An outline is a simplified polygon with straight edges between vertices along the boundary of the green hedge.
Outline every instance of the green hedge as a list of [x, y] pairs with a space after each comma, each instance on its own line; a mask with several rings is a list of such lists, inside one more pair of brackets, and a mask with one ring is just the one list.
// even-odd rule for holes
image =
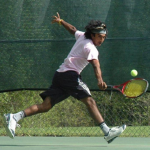
[[[32, 135], [40, 135], [45, 133], [45, 135], [55, 135], [51, 132], [59, 132], [57, 131], [50, 131], [50, 134], [47, 129], [51, 128], [62, 129], [58, 134], [65, 135], [69, 134], [68, 130], [67, 132], [63, 133], [67, 128], [73, 128], [78, 127], [79, 130], [82, 127], [86, 130], [84, 131], [77, 130], [73, 135], [85, 135], [90, 136], [86, 132], [88, 127], [94, 127], [98, 125], [93, 121], [87, 110], [85, 105], [81, 102], [69, 96], [69, 98], [58, 104], [53, 107], [50, 111], [46, 113], [40, 114], [22, 119], [19, 123], [22, 128], [17, 131], [19, 135], [26, 135], [30, 134], [30, 129], [41, 129], [39, 130], [33, 130]], [[150, 107], [149, 109], [149, 103], [150, 93], [146, 93], [141, 97], [134, 99], [130, 99], [126, 98], [118, 92], [113, 92], [111, 99], [110, 98], [110, 91], [106, 91], [104, 92], [100, 91], [92, 92], [93, 97], [96, 101], [99, 109], [106, 122], [109, 126], [117, 126], [125, 123], [127, 126], [132, 126], [133, 134], [135, 133], [135, 136], [137, 136], [137, 132], [135, 126], [140, 127], [144, 126], [148, 128], [150, 123], [149, 114]], [[34, 104], [41, 103], [42, 99], [38, 95], [43, 91], [17, 91], [13, 92], [0, 93], [0, 123], [1, 135], [4, 135], [3, 120], [3, 113], [15, 113], [24, 109]], [[94, 130], [89, 134], [94, 136], [100, 134], [100, 130]], [[141, 136], [147, 136], [145, 133], [141, 132]], [[81, 133], [85, 132], [85, 134]], [[80, 132], [80, 134], [77, 133]]]
[[[110, 98], [110, 92], [104, 91], [106, 92], [92, 92], [93, 97], [96, 101], [99, 109], [103, 116], [105, 120], [110, 126], [125, 123], [129, 125], [149, 125], [149, 104], [150, 94], [148, 93], [144, 94], [143, 96], [135, 99], [129, 99], [124, 97], [124, 96], [117, 92], [113, 92], [111, 99]], [[38, 127], [42, 125], [44, 127], [52, 126], [56, 127], [63, 126], [63, 127], [68, 126], [95, 126], [96, 124], [95, 123], [90, 116], [84, 104], [77, 100], [71, 97], [70, 97], [59, 104], [55, 105], [48, 113], [40, 114], [39, 114], [35, 116], [29, 117], [23, 120], [22, 121], [24, 127], [29, 127], [29, 124], [32, 124], [32, 126]], [[41, 91], [17, 91], [15, 92], [11, 92], [1, 93], [0, 96], [1, 101], [0, 102], [0, 119], [2, 119], [3, 114], [6, 113], [14, 113], [24, 109], [34, 104], [41, 103], [42, 99], [39, 97], [39, 93], [41, 93]], [[33, 120], [33, 125], [32, 123], [28, 123], [30, 119]], [[43, 122], [45, 123], [39, 123], [39, 119]], [[2, 122], [1, 120], [0, 126], [2, 126]]]

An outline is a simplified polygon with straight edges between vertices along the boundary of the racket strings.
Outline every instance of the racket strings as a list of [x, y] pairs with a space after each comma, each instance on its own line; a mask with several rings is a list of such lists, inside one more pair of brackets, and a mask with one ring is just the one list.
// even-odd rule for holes
[[135, 97], [139, 96], [144, 93], [147, 88], [147, 82], [143, 80], [133, 80], [126, 85], [123, 93], [127, 96], [130, 97]]

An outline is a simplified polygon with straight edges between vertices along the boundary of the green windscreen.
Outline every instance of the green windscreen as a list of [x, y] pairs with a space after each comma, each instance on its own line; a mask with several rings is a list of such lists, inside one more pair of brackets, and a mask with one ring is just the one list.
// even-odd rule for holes
[[[52, 16], [59, 12], [61, 18], [73, 25], [79, 30], [84, 31], [84, 29], [90, 20], [100, 20], [106, 23], [108, 30], [108, 36], [104, 43], [98, 49], [100, 54], [99, 57], [103, 78], [104, 81], [108, 84], [120, 84], [132, 78], [130, 71], [135, 68], [138, 72], [138, 78], [144, 78], [150, 81], [150, 69], [149, 65], [150, 59], [150, 54], [149, 50], [150, 44], [150, 0], [75, 0], [34, 0], [21, 0], [7, 1], [1, 0], [0, 9], [0, 86], [0, 92], [12, 90], [29, 89], [47, 89], [51, 84], [52, 78], [55, 71], [66, 57], [75, 42], [75, 38], [64, 29], [64, 27], [57, 24], [51, 24]], [[91, 90], [98, 90], [97, 83], [92, 66], [89, 64], [81, 74], [84, 82], [86, 82]]]

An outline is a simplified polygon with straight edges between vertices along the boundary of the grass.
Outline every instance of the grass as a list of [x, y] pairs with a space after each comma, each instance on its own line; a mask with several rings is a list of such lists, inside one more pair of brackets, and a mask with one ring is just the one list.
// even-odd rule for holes
[[[47, 128], [24, 128], [16, 129], [16, 136], [62, 136], [66, 137], [77, 136], [96, 137], [100, 137], [104, 135], [103, 134], [99, 127], [51, 127]], [[121, 137], [150, 137], [149, 127], [147, 126], [128, 126], [126, 130], [121, 134]], [[2, 136], [6, 136], [6, 132], [5, 132], [4, 128], [0, 128], [0, 135]]]

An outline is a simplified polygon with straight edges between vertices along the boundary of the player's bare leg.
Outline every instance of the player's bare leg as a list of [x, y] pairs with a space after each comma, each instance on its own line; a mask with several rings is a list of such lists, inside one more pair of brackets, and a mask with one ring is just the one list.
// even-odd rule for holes
[[80, 100], [87, 106], [89, 112], [95, 121], [99, 124], [102, 124], [100, 123], [104, 122], [104, 120], [97, 107], [95, 100], [91, 97], [88, 97]]
[[17, 122], [21, 119], [27, 116], [35, 115], [36, 114], [46, 112], [50, 109], [51, 109], [51, 101], [50, 97], [47, 97], [43, 102], [42, 104], [37, 104], [25, 109], [24, 111], [21, 111], [15, 114], [4, 114], [4, 119], [5, 127], [7, 134], [10, 138], [14, 138], [15, 136], [15, 132], [16, 126], [18, 126]]
[[50, 110], [51, 108], [51, 101], [50, 97], [46, 97], [42, 104], [36, 104], [32, 106], [25, 109], [24, 112], [26, 116], [29, 116], [34, 115], [40, 113], [46, 112]]
[[105, 136], [106, 135], [107, 135], [110, 129], [106, 124], [104, 121], [104, 120], [100, 112], [99, 111], [95, 101], [92, 97], [88, 97], [81, 100], [86, 106], [87, 106], [88, 110], [90, 113], [92, 117], [100, 126]]
[[104, 137], [107, 142], [110, 143], [124, 131], [126, 127], [126, 125], [121, 125], [123, 126], [117, 127], [109, 128], [104, 121], [104, 120], [97, 107], [95, 100], [91, 97], [86, 97], [88, 98], [81, 99], [81, 100], [87, 107], [91, 115], [96, 122], [99, 123], [100, 127], [102, 130], [105, 136]]

